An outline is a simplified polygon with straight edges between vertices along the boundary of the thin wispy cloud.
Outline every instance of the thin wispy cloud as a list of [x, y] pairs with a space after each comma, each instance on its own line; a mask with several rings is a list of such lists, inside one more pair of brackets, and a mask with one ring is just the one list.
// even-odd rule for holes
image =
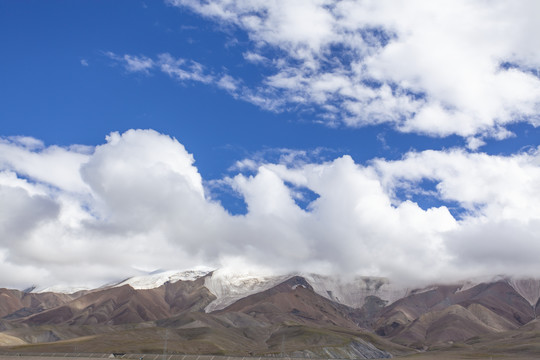
[[181, 82], [190, 81], [200, 82], [206, 84], [216, 82], [214, 76], [208, 72], [203, 65], [195, 61], [179, 58], [175, 58], [167, 53], [160, 54], [154, 59], [144, 56], [137, 56], [128, 54], [118, 55], [112, 52], [105, 52], [106, 56], [123, 66], [126, 71], [132, 73], [140, 73], [149, 74], [153, 71], [158, 70], [164, 73], [173, 79]]
[[136, 73], [140, 73], [149, 74], [150, 70], [156, 66], [153, 60], [145, 56], [139, 56], [126, 54], [121, 56], [109, 51], [104, 53], [108, 57], [116, 62], [121, 64], [127, 72]]
[[282, 111], [287, 102], [285, 98], [279, 98], [277, 90], [270, 88], [266, 89], [262, 88], [251, 88], [245, 84], [242, 79], [233, 77], [226, 71], [217, 72], [196, 61], [183, 58], [175, 58], [171, 54], [165, 53], [157, 55], [155, 59], [149, 58], [145, 56], [138, 56], [126, 54], [121, 56], [111, 52], [106, 52], [105, 55], [119, 64], [129, 73], [142, 73], [148, 75], [155, 71], [159, 71], [165, 74], [172, 79], [182, 83], [195, 82], [218, 87], [225, 91], [235, 98], [243, 100], [254, 104], [266, 110], [273, 111]]

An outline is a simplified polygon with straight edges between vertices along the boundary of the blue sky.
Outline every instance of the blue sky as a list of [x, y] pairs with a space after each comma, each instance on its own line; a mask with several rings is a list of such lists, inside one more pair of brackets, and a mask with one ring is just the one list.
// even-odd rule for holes
[[[155, 176], [154, 186], [129, 178], [137, 194], [126, 193], [124, 201], [105, 186], [118, 168], [131, 169], [142, 177], [159, 162], [177, 176], [187, 176], [186, 187], [205, 194], [203, 203], [185, 201], [203, 214], [217, 212], [213, 226], [179, 216], [152, 231], [133, 231], [142, 250], [157, 237], [186, 264], [167, 263], [168, 268], [194, 266], [198, 263], [220, 266], [249, 263], [269, 265], [259, 259], [267, 252], [285, 259], [278, 264], [279, 272], [315, 268], [328, 272], [340, 271], [389, 276], [404, 274], [400, 266], [381, 261], [369, 266], [356, 266], [347, 253], [352, 247], [373, 257], [392, 247], [407, 265], [406, 253], [418, 248], [442, 264], [434, 274], [451, 273], [455, 277], [485, 274], [493, 263], [504, 263], [502, 273], [523, 262], [518, 274], [530, 274], [537, 266], [501, 252], [477, 266], [458, 271], [474, 252], [491, 243], [509, 244], [509, 238], [464, 241], [481, 227], [519, 228], [525, 232], [523, 246], [540, 246], [535, 230], [540, 217], [535, 201], [538, 192], [540, 89], [538, 40], [531, 36], [538, 27], [536, 2], [505, 3], [457, 2], [434, 7], [424, 0], [398, 5], [383, 1], [372, 8], [359, 1], [304, 0], [296, 2], [170, 0], [166, 1], [0, 1], [0, 41], [3, 45], [0, 61], [0, 129], [5, 212], [15, 202], [21, 213], [35, 201], [43, 203], [23, 232], [19, 227], [20, 218], [2, 213], [6, 240], [1, 250], [7, 274], [22, 266], [21, 276], [6, 285], [21, 286], [40, 269], [47, 269], [42, 282], [76, 282], [61, 275], [70, 261], [31, 255], [31, 244], [56, 248], [75, 242], [72, 258], [97, 250], [95, 230], [121, 248], [132, 246], [129, 240], [117, 238], [141, 218], [125, 211], [132, 198], [145, 194], [136, 204], [147, 212], [167, 213], [172, 209], [156, 200], [172, 175]], [[145, 251], [132, 253], [140, 265], [129, 259], [114, 268], [96, 261], [100, 276], [87, 276], [83, 282], [97, 282], [157, 267], [155, 260], [140, 260]], [[302, 255], [286, 256], [273, 248], [272, 240], [237, 237], [239, 229], [265, 233], [266, 225], [290, 230], [282, 240]], [[336, 241], [332, 233], [312, 235], [305, 222], [335, 223], [334, 214], [340, 214], [351, 231]], [[385, 207], [389, 214], [365, 224], [365, 216], [354, 213]], [[197, 250], [187, 238], [207, 225], [213, 229], [198, 240], [203, 246]], [[396, 215], [394, 234], [387, 234], [382, 219]], [[340, 184], [316, 176], [332, 169], [341, 180]], [[158, 138], [171, 147], [161, 155], [153, 147]], [[401, 241], [395, 234], [408, 231], [420, 240]], [[362, 193], [363, 180], [378, 184], [371, 192]], [[193, 224], [183, 236], [176, 223]], [[358, 202], [349, 204], [341, 196], [341, 189]], [[422, 278], [421, 271], [411, 270], [404, 277]], [[380, 249], [371, 253], [365, 247], [380, 242]], [[169, 190], [174, 201], [179, 181]], [[328, 258], [328, 247], [340, 248]], [[410, 216], [417, 227], [407, 230]], [[53, 240], [51, 234], [63, 234], [62, 240]], [[141, 160], [130, 157], [141, 150]], [[133, 150], [125, 154], [114, 146]], [[285, 218], [274, 224], [268, 218]], [[129, 129], [154, 129], [148, 133]]]
[[246, 43], [246, 35], [234, 29], [225, 29], [186, 10], [176, 9], [162, 2], [119, 1], [114, 4], [98, 1], [83, 1], [75, 4], [34, 2], [28, 3], [6, 2], [2, 4], [2, 43], [8, 45], [2, 60], [3, 76], [1, 116], [3, 120], [1, 131], [4, 136], [22, 135], [36, 137], [48, 144], [68, 145], [73, 144], [95, 145], [103, 142], [104, 135], [112, 131], [124, 131], [131, 128], [151, 128], [178, 138], [196, 157], [198, 168], [206, 178], [220, 178], [234, 162], [255, 152], [270, 148], [311, 149], [322, 147], [334, 151], [337, 155], [347, 153], [362, 162], [375, 157], [397, 158], [410, 148], [418, 149], [450, 147], [464, 143], [460, 138], [444, 139], [421, 136], [397, 134], [388, 126], [349, 128], [342, 125], [330, 126], [318, 123], [317, 110], [308, 107], [277, 112], [265, 110], [247, 102], [235, 99], [224, 91], [208, 85], [191, 82], [179, 83], [162, 74], [134, 74], [128, 72], [105, 55], [106, 52], [153, 55], [168, 52], [179, 57], [188, 57], [218, 71], [223, 68], [248, 80], [259, 77], [260, 68], [245, 61], [242, 56], [247, 46], [232, 44], [237, 35]]

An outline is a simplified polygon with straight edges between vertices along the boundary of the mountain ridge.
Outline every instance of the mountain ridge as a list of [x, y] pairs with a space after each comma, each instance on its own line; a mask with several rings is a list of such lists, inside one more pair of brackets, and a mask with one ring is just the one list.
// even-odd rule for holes
[[[205, 354], [272, 354], [286, 348], [285, 353], [306, 356], [322, 356], [327, 353], [355, 356], [385, 356], [450, 348], [457, 343], [474, 350], [467, 342], [474, 338], [483, 344], [496, 335], [505, 333], [524, 334], [517, 339], [528, 339], [527, 334], [537, 331], [533, 325], [537, 319], [539, 279], [520, 279], [498, 276], [476, 284], [470, 280], [447, 285], [433, 285], [412, 289], [392, 283], [388, 279], [371, 277], [340, 277], [312, 274], [267, 275], [259, 276], [248, 273], [236, 274], [219, 270], [211, 271], [162, 271], [129, 279], [99, 288], [68, 294], [45, 292], [22, 292], [18, 290], [0, 289], [0, 332], [3, 349], [63, 349], [63, 340], [77, 343], [78, 347], [91, 349], [95, 346], [104, 350], [146, 351], [155, 350], [164, 329], [171, 330], [176, 340], [175, 351]], [[127, 340], [132, 336], [141, 337], [140, 345]]]

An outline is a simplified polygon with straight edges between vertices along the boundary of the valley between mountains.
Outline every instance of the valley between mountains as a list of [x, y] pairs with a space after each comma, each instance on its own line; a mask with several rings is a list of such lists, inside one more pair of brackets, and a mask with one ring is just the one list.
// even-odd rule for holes
[[58, 288], [20, 290], [0, 289], [0, 351], [18, 353], [54, 352], [73, 353], [163, 353], [165, 343], [168, 353], [255, 356], [341, 358], [382, 358], [436, 354], [467, 356], [540, 357], [540, 280], [503, 277], [436, 285], [415, 289], [400, 286], [384, 278], [358, 277], [348, 279], [311, 274], [264, 276], [231, 274], [220, 270], [210, 271], [160, 272], [134, 278], [96, 289], [75, 290]]

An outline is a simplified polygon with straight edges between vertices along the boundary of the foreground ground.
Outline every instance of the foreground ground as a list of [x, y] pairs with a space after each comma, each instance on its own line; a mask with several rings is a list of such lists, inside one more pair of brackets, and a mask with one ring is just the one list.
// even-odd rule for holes
[[[525, 360], [537, 360], [538, 356], [498, 354], [492, 355], [488, 354], [438, 353], [424, 353], [400, 357], [396, 357], [396, 359], [419, 360], [465, 360], [469, 359], [480, 360], [484, 359], [489, 360], [514, 359]], [[274, 360], [277, 358], [249, 357], [206, 356], [200, 355], [178, 355], [146, 354], [142, 355], [136, 354], [131, 354], [123, 356], [118, 356], [118, 358], [131, 359], [139, 359], [144, 356], [144, 360]], [[112, 354], [55, 354], [55, 356], [37, 354], [32, 356], [24, 355], [0, 355], [0, 360], [35, 360], [39, 359], [54, 360], [77, 360], [86, 359], [90, 360], [95, 359], [108, 359]], [[285, 359], [295, 359], [286, 357]]]

